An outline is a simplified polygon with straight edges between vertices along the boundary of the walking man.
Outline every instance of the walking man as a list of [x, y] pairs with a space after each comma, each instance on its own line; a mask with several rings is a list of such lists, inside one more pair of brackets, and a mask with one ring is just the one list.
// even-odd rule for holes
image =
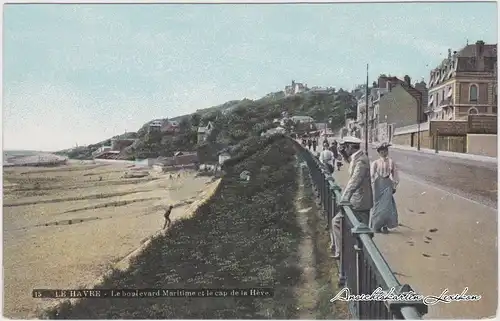
[[[340, 205], [351, 205], [354, 214], [360, 223], [369, 225], [370, 211], [373, 205], [373, 199], [370, 175], [370, 163], [367, 155], [361, 149], [361, 140], [354, 137], [344, 137], [341, 152], [346, 160], [350, 162], [349, 171], [349, 179], [341, 196]], [[332, 221], [332, 231], [331, 236], [335, 249], [334, 258], [340, 258], [341, 240], [341, 220], [339, 211]]]

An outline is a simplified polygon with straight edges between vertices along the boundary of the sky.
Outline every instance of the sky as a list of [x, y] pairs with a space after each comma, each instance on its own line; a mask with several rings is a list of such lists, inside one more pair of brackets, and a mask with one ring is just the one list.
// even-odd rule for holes
[[407, 74], [414, 80], [429, 80], [429, 71], [447, 56], [448, 48], [459, 50], [468, 42], [483, 40], [487, 43], [497, 43], [497, 3], [477, 3], [378, 3], [286, 4], [31, 4], [4, 4], [3, 34], [3, 149], [53, 151], [98, 142], [127, 131], [136, 131], [145, 123], [153, 119], [179, 116], [236, 99], [257, 99], [269, 93], [281, 90], [293, 80], [313, 86], [331, 86], [349, 90], [366, 81], [366, 63], [370, 64], [370, 84], [381, 73], [402, 76]]

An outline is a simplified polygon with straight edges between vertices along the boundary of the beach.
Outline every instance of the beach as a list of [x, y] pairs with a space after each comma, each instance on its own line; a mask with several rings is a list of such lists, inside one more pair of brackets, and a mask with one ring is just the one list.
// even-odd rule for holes
[[211, 177], [195, 177], [195, 171], [185, 171], [166, 174], [132, 170], [131, 165], [73, 161], [64, 166], [54, 167], [13, 167], [4, 170], [3, 230], [4, 234], [4, 316], [10, 318], [20, 318], [35, 317], [35, 311], [45, 306], [45, 302], [31, 298], [32, 289], [66, 289], [91, 286], [96, 279], [137, 248], [149, 237], [160, 230], [164, 222], [163, 215], [166, 205], [174, 205], [171, 217], [173, 221], [185, 214], [187, 207], [197, 199], [210, 183]]

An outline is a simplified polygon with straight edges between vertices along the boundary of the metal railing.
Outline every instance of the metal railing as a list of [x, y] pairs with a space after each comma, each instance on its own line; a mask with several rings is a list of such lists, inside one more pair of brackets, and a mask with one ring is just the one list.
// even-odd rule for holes
[[[315, 189], [320, 202], [323, 215], [327, 219], [329, 232], [332, 228], [332, 219], [336, 213], [340, 213], [341, 219], [341, 236], [342, 234], [339, 270], [339, 285], [343, 288], [348, 288], [351, 295], [371, 294], [379, 287], [384, 291], [388, 291], [393, 288], [395, 289], [394, 295], [406, 293], [413, 291], [409, 285], [401, 285], [397, 279], [372, 239], [373, 231], [365, 224], [360, 222], [352, 211], [351, 206], [339, 205], [341, 194], [341, 189], [317, 158], [300, 145], [297, 141], [293, 140], [300, 157], [308, 166]], [[427, 313], [428, 307], [421, 301], [408, 301], [395, 300], [391, 301], [348, 301], [349, 311], [353, 319], [421, 319], [423, 315]]]

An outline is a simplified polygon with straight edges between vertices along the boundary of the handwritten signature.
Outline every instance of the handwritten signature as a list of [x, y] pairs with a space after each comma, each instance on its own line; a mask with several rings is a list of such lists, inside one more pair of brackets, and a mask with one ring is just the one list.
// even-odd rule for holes
[[384, 291], [380, 286], [370, 294], [351, 295], [349, 288], [344, 288], [334, 297], [329, 302], [339, 301], [343, 301], [347, 302], [352, 301], [411, 301], [422, 302], [429, 306], [441, 303], [446, 303], [466, 301], [479, 301], [482, 296], [477, 294], [467, 294], [468, 290], [467, 286], [460, 294], [449, 294], [450, 291], [447, 288], [442, 291], [440, 295], [428, 295], [426, 296], [418, 294], [413, 291], [398, 293], [394, 287], [388, 291]]

